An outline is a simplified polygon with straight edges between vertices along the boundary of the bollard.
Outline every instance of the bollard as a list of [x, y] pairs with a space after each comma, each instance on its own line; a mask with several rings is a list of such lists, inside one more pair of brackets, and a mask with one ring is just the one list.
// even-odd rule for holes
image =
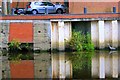
[[113, 13], [116, 13], [116, 7], [113, 7]]
[[48, 14], [48, 10], [49, 9], [45, 8], [45, 14]]
[[87, 12], [87, 8], [85, 6], [84, 8], [84, 14], [88, 13]]
[[16, 14], [13, 12], [15, 12], [15, 8], [12, 8], [11, 13], [12, 15]]

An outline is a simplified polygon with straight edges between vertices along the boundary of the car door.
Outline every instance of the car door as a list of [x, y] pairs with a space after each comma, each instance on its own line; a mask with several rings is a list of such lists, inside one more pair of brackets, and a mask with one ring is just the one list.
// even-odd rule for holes
[[36, 2], [35, 6], [36, 4], [36, 8], [38, 12], [39, 13], [45, 13], [45, 9], [46, 5], [44, 3], [40, 2]]
[[46, 6], [48, 13], [55, 13], [56, 11], [55, 5], [51, 4], [53, 3], [47, 2], [47, 8]]

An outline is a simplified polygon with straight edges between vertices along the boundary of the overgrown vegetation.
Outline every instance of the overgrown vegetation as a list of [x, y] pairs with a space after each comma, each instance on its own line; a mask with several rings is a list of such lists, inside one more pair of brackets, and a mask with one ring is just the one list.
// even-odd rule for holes
[[94, 45], [91, 40], [91, 36], [88, 32], [86, 35], [81, 32], [82, 31], [77, 32], [73, 31], [71, 40], [70, 41], [68, 44], [69, 44], [71, 50], [76, 51], [83, 51], [84, 50], [89, 51], [93, 51], [94, 49]]
[[9, 51], [13, 51], [18, 50], [16, 51], [21, 50], [21, 46], [20, 48], [21, 43], [20, 42], [16, 40], [12, 40], [8, 45]]
[[10, 51], [27, 51], [31, 50], [30, 45], [27, 43], [23, 43], [25, 44], [18, 42], [20, 41], [14, 40], [12, 40], [8, 45], [9, 52]]

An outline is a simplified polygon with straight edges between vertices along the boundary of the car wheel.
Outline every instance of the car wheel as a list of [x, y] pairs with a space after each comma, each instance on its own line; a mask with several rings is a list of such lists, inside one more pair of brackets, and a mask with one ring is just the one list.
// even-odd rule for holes
[[59, 9], [55, 12], [58, 14], [62, 14], [63, 12], [63, 10], [61, 9]]
[[37, 10], [33, 10], [32, 13], [33, 15], [34, 13], [34, 15], [38, 13]]

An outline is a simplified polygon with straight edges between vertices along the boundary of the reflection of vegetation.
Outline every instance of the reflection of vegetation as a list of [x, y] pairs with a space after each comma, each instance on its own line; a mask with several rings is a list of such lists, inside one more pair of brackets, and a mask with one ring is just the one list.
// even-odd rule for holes
[[[74, 54], [69, 54], [70, 60], [72, 61], [73, 71], [73, 77], [77, 78], [80, 77], [84, 76], [89, 77], [91, 77], [87, 75], [89, 74], [90, 76], [91, 72], [90, 74], [91, 70], [90, 72], [91, 68], [91, 57], [93, 56], [94, 52], [74, 52]], [[75, 74], [74, 75], [74, 73], [75, 73]]]
[[12, 40], [8, 45], [9, 49], [9, 51], [27, 51], [31, 50], [30, 45], [31, 44], [25, 43], [23, 44], [16, 40]]
[[94, 50], [94, 46], [91, 40], [91, 37], [89, 33], [86, 34], [86, 35], [79, 31], [80, 32], [77, 32], [73, 31], [72, 36], [72, 38], [69, 43], [71, 49], [76, 51], [80, 51], [84, 50], [91, 51], [92, 50], [93, 51]]
[[33, 60], [33, 54], [31, 53], [10, 53], [8, 59], [13, 61], [26, 60]]

